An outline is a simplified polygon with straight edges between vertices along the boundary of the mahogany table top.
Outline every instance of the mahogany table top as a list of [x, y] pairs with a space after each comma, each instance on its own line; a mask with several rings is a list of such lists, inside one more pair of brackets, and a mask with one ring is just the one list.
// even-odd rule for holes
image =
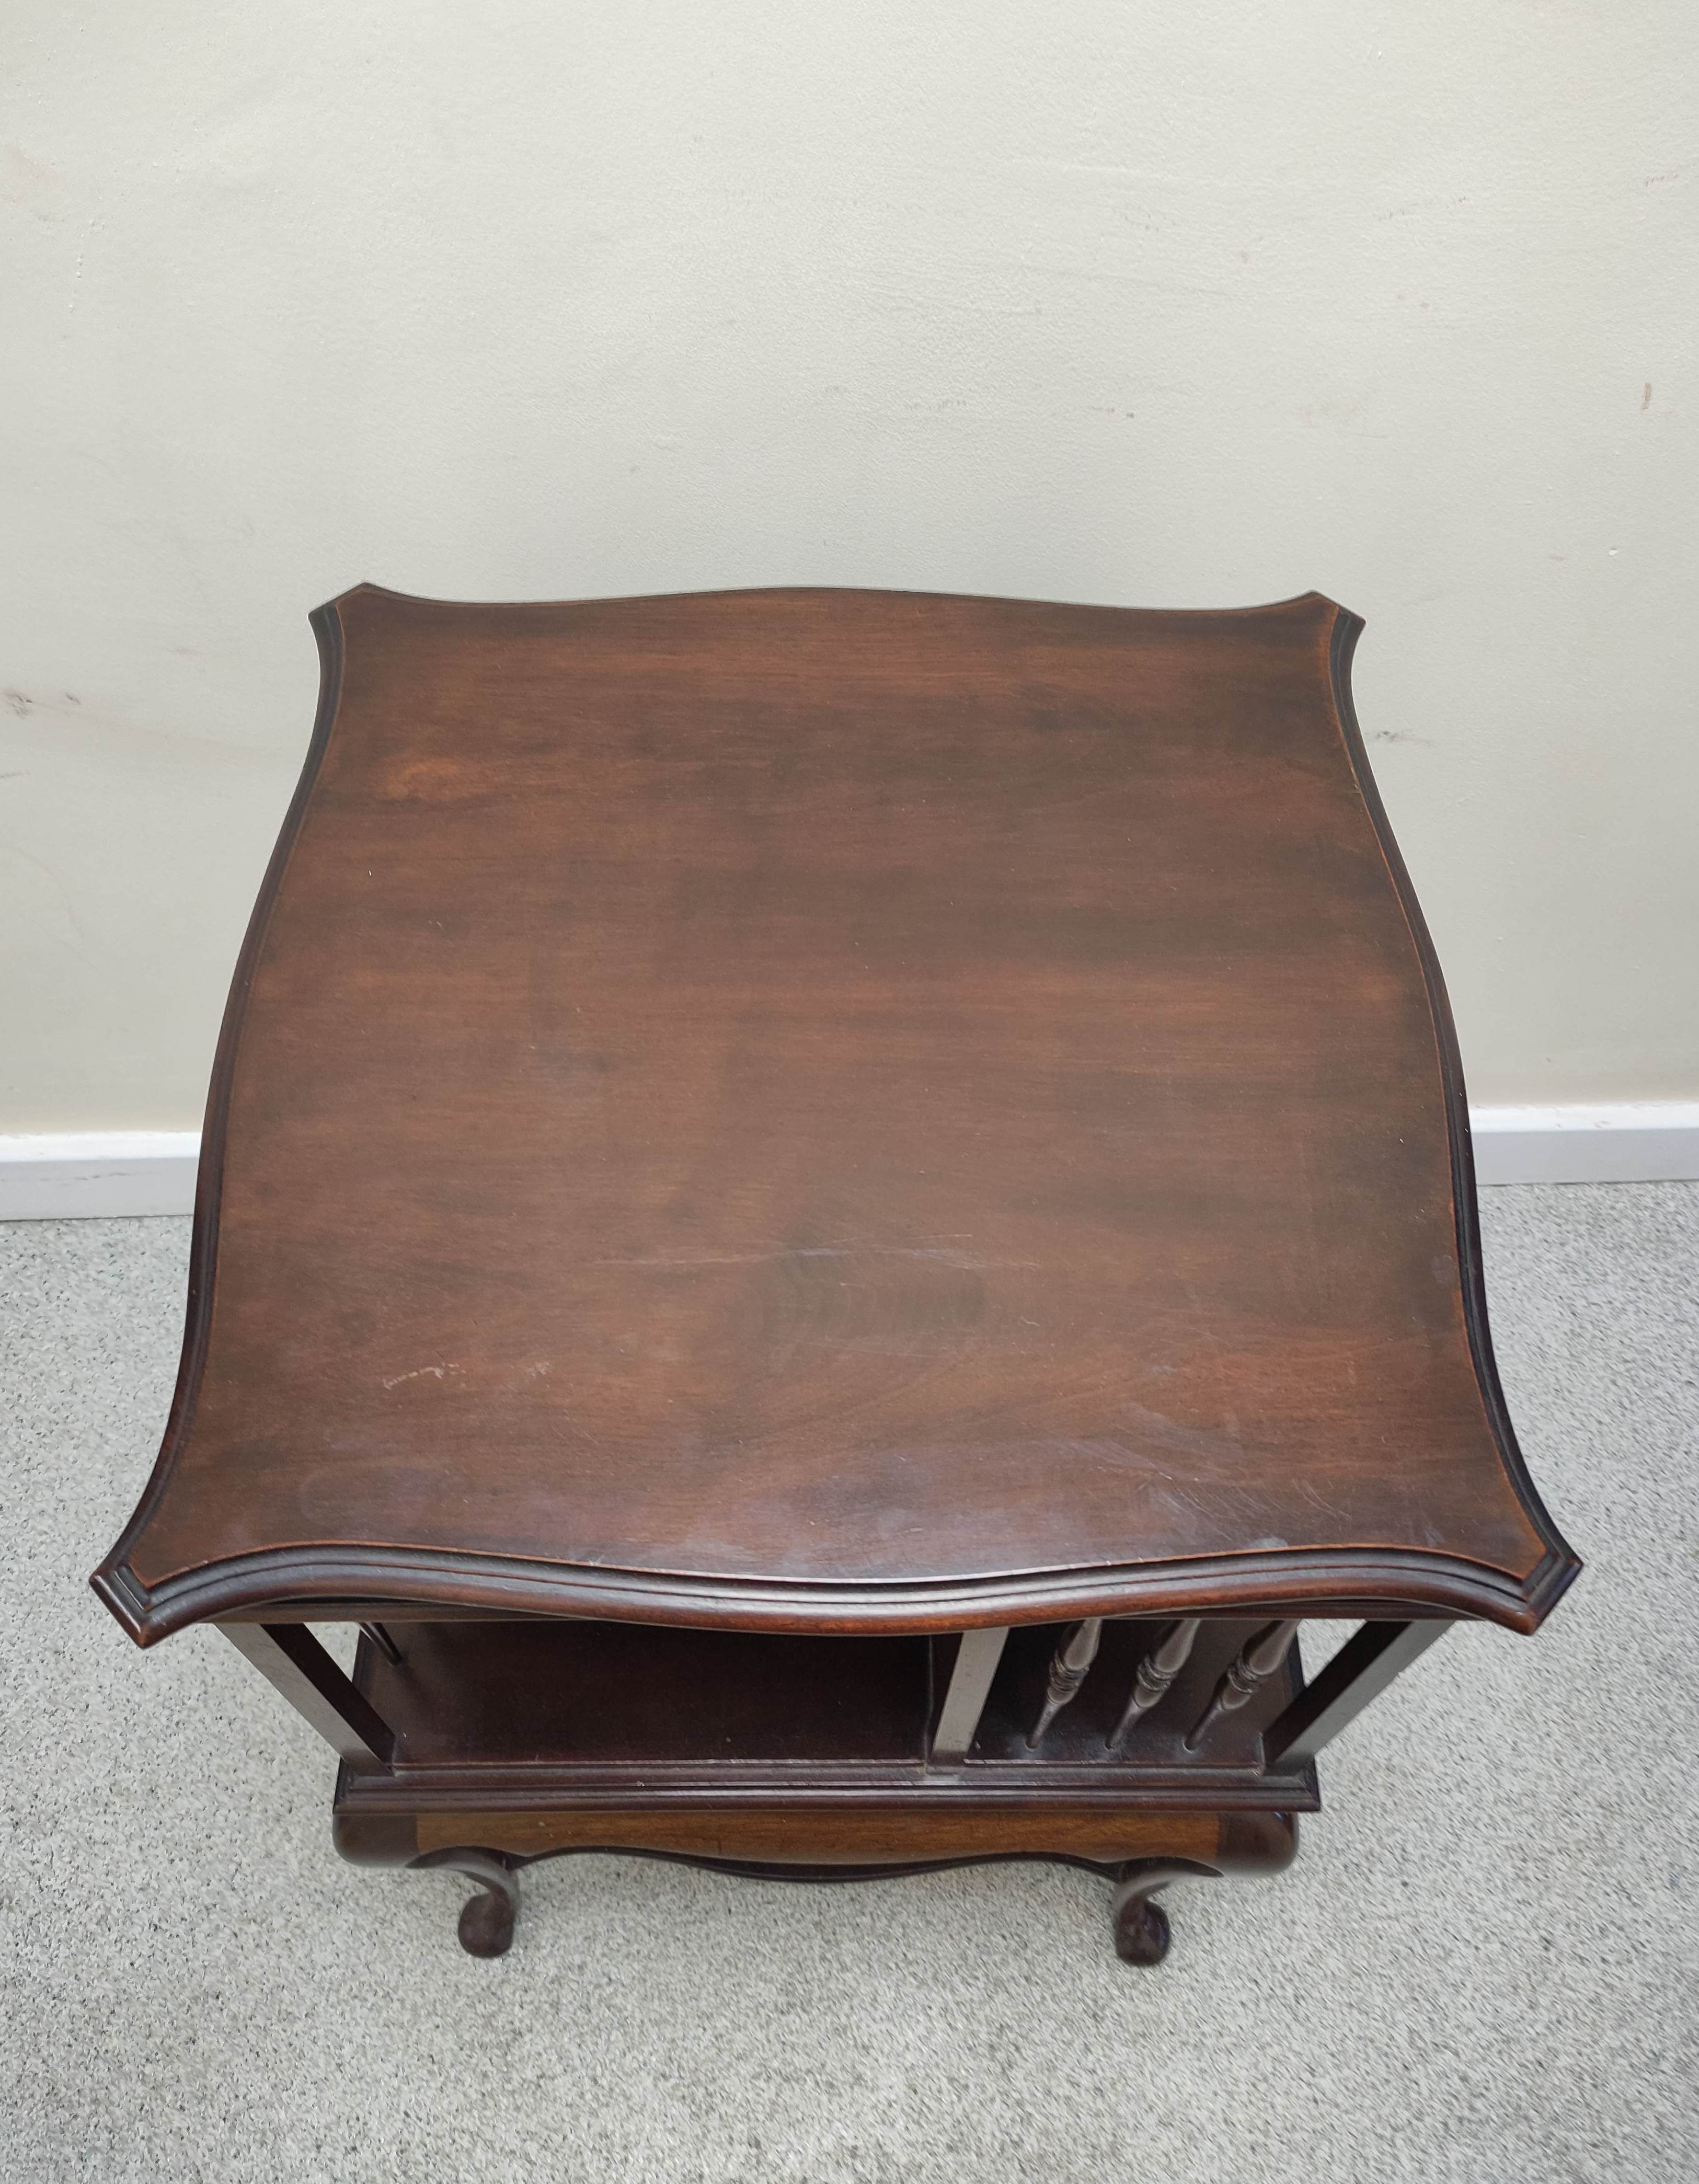
[[1443, 989], [1353, 723], [1346, 676], [1357, 620], [1317, 594], [1245, 612], [1160, 612], [900, 593], [789, 590], [519, 607], [434, 603], [360, 587], [316, 614], [325, 681], [315, 737], [237, 974], [209, 1109], [183, 1370], [159, 1469], [96, 1587], [144, 1643], [197, 1618], [356, 1600], [804, 1630], [921, 1630], [1095, 1613], [1240, 1611], [1474, 1615], [1531, 1630], [1578, 1568], [1529, 1484], [1496, 1385], [1482, 1298], [1463, 1096]]

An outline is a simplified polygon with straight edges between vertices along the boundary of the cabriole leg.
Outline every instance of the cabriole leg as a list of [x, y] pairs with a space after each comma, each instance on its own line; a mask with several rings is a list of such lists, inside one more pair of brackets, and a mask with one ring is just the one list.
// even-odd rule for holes
[[1117, 1953], [1124, 1962], [1146, 1965], [1160, 1964], [1167, 1953], [1172, 1936], [1167, 1914], [1154, 1899], [1157, 1892], [1177, 1880], [1230, 1875], [1261, 1875], [1276, 1872], [1291, 1863], [1297, 1849], [1296, 1817], [1275, 1812], [1252, 1811], [1220, 1815], [1217, 1847], [1210, 1863], [1160, 1858], [1129, 1861], [1118, 1870], [1112, 1904], [1112, 1927]]
[[1166, 1957], [1171, 1942], [1171, 1927], [1164, 1908], [1154, 1901], [1156, 1892], [1175, 1880], [1197, 1875], [1210, 1877], [1209, 1869], [1178, 1862], [1155, 1860], [1132, 1861], [1122, 1867], [1117, 1879], [1111, 1911], [1115, 1948], [1123, 1962], [1149, 1965], [1158, 1964]]
[[473, 1848], [456, 1848], [433, 1852], [414, 1861], [415, 1867], [454, 1870], [476, 1882], [480, 1891], [463, 1906], [457, 1929], [461, 1945], [469, 1953], [487, 1958], [504, 1954], [512, 1944], [520, 1901], [518, 1875], [513, 1865], [495, 1853]]

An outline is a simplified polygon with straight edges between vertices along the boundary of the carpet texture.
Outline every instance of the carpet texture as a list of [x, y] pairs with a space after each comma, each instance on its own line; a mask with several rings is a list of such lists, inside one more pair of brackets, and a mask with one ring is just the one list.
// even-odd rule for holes
[[1122, 1968], [1109, 1947], [1106, 1885], [1071, 1869], [1005, 1866], [846, 1889], [761, 1886], [642, 1862], [581, 1858], [532, 1869], [515, 1948], [495, 1964], [465, 1958], [454, 1939], [458, 1880], [355, 1870], [330, 1849], [330, 1755], [218, 1635], [197, 1630], [139, 1655], [85, 1588], [150, 1466], [175, 1367], [187, 1224], [151, 1220], [0, 1226], [4, 1301], [0, 1543], [9, 1636], [1, 1695], [6, 1762], [0, 2045], [0, 2170], [14, 2184], [58, 2180], [597, 2179], [1103, 2184], [1105, 2180], [1541, 2184], [1698, 2176], [1699, 1440], [1699, 1185], [1499, 1190], [1484, 1197], [1490, 1295], [1507, 1395], [1541, 1490], [1590, 1568], [1538, 1641], [1462, 1629], [1422, 1659], [1322, 1760], [1324, 1799], [1293, 1869], [1273, 1881], [1176, 1887], [1173, 1953], [1158, 1972]]

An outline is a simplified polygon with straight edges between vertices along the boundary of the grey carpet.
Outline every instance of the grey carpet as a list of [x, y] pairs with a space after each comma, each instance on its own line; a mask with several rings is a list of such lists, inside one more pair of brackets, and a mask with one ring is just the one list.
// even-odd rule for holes
[[454, 1940], [455, 1880], [356, 1871], [330, 1850], [326, 1755], [216, 1635], [196, 1630], [138, 1655], [84, 1587], [144, 1479], [170, 1391], [187, 1236], [178, 1222], [17, 1224], [0, 1229], [5, 1304], [3, 1510], [7, 1786], [0, 2102], [10, 2180], [574, 2178], [617, 2180], [1450, 2180], [1690, 2179], [1699, 2175], [1695, 2067], [1696, 1797], [1699, 1185], [1489, 1192], [1489, 1268], [1504, 1374], [1536, 1476], [1590, 1568], [1538, 1641], [1465, 1630], [1429, 1655], [1324, 1759], [1325, 1811], [1285, 1877], [1174, 1891], [1175, 1947], [1160, 1972], [1123, 1969], [1109, 1951], [1105, 1885], [1068, 1869], [1003, 1867], [844, 1890], [755, 1885], [639, 1862], [577, 1858], [534, 1869], [515, 1950], [494, 1964], [467, 1959]]

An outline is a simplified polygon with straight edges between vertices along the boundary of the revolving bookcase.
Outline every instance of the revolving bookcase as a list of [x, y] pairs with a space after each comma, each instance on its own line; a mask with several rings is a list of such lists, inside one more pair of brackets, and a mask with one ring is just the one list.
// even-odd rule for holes
[[[1356, 619], [1317, 594], [1244, 612], [1168, 613], [924, 595], [795, 590], [526, 606], [448, 604], [360, 587], [315, 615], [324, 680], [317, 729], [237, 967], [208, 1105], [181, 1371], [160, 1458], [134, 1518], [92, 1582], [138, 1643], [214, 1621], [337, 1749], [334, 1841], [356, 1863], [454, 1869], [476, 1883], [460, 1932], [476, 1954], [509, 1946], [526, 1861], [592, 1849], [680, 1858], [770, 1878], [872, 1879], [964, 1860], [1060, 1858], [1111, 1877], [1120, 1953], [1154, 1963], [1168, 1944], [1156, 1891], [1181, 1877], [1275, 1870], [1292, 1856], [1323, 1744], [1457, 1617], [1532, 1632], [1578, 1571], [1521, 1462], [1491, 1362], [1462, 1086], [1440, 973], [1372, 781], [1348, 697]], [[1296, 1635], [1307, 1616], [1362, 1624], [1308, 1684]], [[348, 1674], [309, 1626], [361, 1626]]]

